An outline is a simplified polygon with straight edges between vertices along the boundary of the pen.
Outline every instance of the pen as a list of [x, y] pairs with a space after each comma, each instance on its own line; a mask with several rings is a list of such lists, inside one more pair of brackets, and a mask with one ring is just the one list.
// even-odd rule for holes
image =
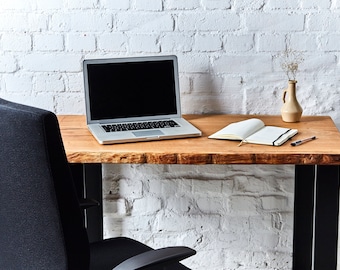
[[314, 136], [304, 139], [295, 141], [290, 144], [293, 146], [297, 146], [309, 141], [315, 140], [316, 138], [316, 136]]

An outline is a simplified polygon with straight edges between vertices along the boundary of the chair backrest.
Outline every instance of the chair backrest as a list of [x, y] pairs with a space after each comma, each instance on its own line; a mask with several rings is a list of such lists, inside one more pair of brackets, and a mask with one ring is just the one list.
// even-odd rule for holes
[[89, 246], [86, 231], [83, 225], [81, 212], [76, 195], [72, 178], [66, 157], [56, 116], [52, 113], [44, 110], [18, 104], [0, 99], [0, 269], [32, 269], [36, 270], [55, 269], [61, 270], [66, 269], [88, 269], [89, 261]]

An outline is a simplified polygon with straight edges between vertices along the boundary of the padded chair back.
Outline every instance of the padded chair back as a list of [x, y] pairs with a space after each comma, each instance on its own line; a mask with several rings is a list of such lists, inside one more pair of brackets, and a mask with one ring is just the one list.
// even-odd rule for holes
[[10, 102], [0, 99], [0, 269], [29, 269], [40, 270], [53, 269], [64, 270], [79, 269], [86, 270], [89, 266], [89, 245], [86, 232], [82, 222], [82, 217], [64, 150], [56, 117], [53, 113], [39, 109]]

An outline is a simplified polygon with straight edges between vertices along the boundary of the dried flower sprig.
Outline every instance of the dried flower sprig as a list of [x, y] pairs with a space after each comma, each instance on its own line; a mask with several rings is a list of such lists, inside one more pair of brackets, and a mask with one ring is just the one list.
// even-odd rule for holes
[[302, 52], [293, 50], [291, 49], [287, 49], [280, 54], [281, 62], [281, 66], [283, 70], [286, 74], [289, 80], [296, 80], [296, 75], [298, 71], [299, 65], [304, 61], [304, 57]]

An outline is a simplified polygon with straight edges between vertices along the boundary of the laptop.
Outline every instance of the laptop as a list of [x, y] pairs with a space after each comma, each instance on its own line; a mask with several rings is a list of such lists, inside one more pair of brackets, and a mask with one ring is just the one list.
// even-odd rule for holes
[[181, 114], [179, 82], [178, 73], [178, 63], [176, 55], [166, 56], [136, 57], [105, 59], [87, 59], [83, 61], [84, 81], [87, 125], [90, 131], [100, 144], [110, 144], [191, 137], [201, 136], [201, 131], [183, 118]]

